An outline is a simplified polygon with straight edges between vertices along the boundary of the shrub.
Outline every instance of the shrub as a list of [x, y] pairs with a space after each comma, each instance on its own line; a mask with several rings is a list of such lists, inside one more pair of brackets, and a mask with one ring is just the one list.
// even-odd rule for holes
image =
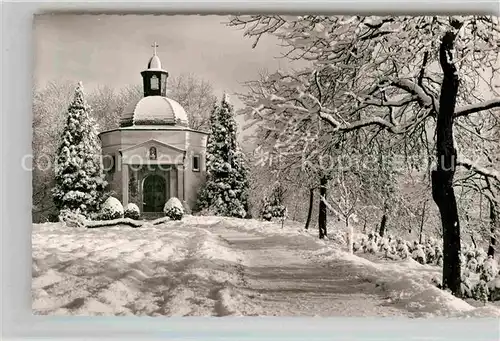
[[412, 258], [421, 264], [423, 264], [423, 265], [427, 263], [426, 256], [424, 251], [422, 245], [417, 245], [415, 250], [414, 250], [412, 254]]
[[463, 297], [466, 298], [473, 298], [474, 296], [473, 289], [474, 289], [469, 277], [467, 276], [462, 276], [461, 285], [461, 292]]
[[140, 212], [139, 208], [136, 204], [132, 203], [128, 203], [124, 210], [124, 217], [136, 220], [138, 220], [140, 216]]
[[64, 209], [60, 211], [58, 218], [60, 222], [64, 224], [68, 227], [75, 228], [82, 228], [86, 226], [87, 218], [77, 210]]
[[489, 291], [487, 283], [484, 280], [480, 280], [477, 284], [474, 289], [473, 297], [474, 299], [482, 302], [485, 303], [488, 301], [489, 295]]
[[500, 277], [497, 277], [489, 282], [488, 283], [489, 297], [490, 301], [494, 302], [495, 301], [500, 300]]
[[405, 259], [406, 259], [410, 256], [410, 252], [407, 243], [403, 242], [400, 242], [397, 247], [397, 252], [400, 258]]
[[474, 273], [476, 273], [478, 269], [478, 260], [477, 262], [476, 258], [471, 258], [467, 263], [467, 268]]
[[183, 206], [181, 202], [178, 198], [172, 197], [167, 202], [164, 207], [164, 212], [167, 216], [173, 220], [181, 220], [184, 214], [184, 210]]
[[442, 285], [440, 280], [435, 276], [434, 275], [431, 279], [431, 283], [440, 289], [442, 288]]
[[484, 263], [482, 269], [481, 267], [480, 279], [486, 281], [484, 282], [489, 282], [493, 280], [496, 276], [498, 272], [498, 269], [496, 261], [494, 260], [492, 256], [488, 256], [488, 258]]
[[121, 202], [117, 199], [113, 197], [108, 197], [108, 199], [102, 204], [99, 216], [101, 220], [111, 220], [121, 218], [123, 218], [124, 214], [124, 210], [122, 205]]

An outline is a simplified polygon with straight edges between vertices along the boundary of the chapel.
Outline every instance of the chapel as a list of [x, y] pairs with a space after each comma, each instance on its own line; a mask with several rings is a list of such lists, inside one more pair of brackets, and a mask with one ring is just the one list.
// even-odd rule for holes
[[157, 45], [155, 42], [153, 55], [148, 62], [146, 69], [141, 72], [143, 88], [143, 98], [129, 104], [122, 113], [119, 128], [106, 131], [99, 134], [101, 140], [103, 161], [109, 188], [115, 197], [121, 200], [124, 207], [129, 203], [136, 203], [144, 217], [161, 215], [166, 201], [172, 197], [177, 197], [189, 209], [193, 209], [196, 203], [197, 194], [205, 179], [205, 155], [208, 133], [189, 128], [188, 116], [183, 107], [173, 99], [167, 97], [167, 80], [169, 73], [163, 69], [156, 50]]

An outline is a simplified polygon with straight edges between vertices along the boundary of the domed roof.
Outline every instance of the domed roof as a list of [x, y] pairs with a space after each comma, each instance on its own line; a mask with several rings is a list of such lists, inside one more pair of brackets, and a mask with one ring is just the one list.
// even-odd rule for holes
[[188, 126], [188, 117], [183, 107], [177, 102], [169, 98], [161, 96], [148, 96], [135, 101], [125, 108], [122, 114], [121, 121], [121, 126], [142, 125], [179, 125]]
[[148, 69], [162, 69], [161, 64], [161, 62], [159, 58], [155, 53], [151, 58], [148, 63]]

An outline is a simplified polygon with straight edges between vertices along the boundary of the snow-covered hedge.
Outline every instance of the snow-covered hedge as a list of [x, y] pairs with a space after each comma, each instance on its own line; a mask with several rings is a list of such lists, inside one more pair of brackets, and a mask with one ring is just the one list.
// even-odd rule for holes
[[77, 211], [66, 209], [60, 211], [59, 216], [59, 221], [64, 224], [68, 227], [77, 228], [83, 228], [86, 226], [87, 220], [85, 216], [81, 214]]
[[167, 202], [164, 207], [164, 212], [170, 219], [175, 220], [181, 220], [184, 214], [184, 210], [183, 206], [181, 202], [178, 198], [172, 197]]
[[127, 218], [117, 218], [119, 219], [108, 220], [92, 221], [87, 223], [86, 227], [89, 228], [115, 227], [118, 226], [123, 225], [127, 225], [134, 228], [139, 228], [146, 224], [145, 223], [144, 221], [138, 221], [133, 219]]
[[124, 217], [136, 220], [138, 220], [140, 216], [140, 212], [139, 208], [136, 204], [132, 203], [128, 203], [124, 210]]
[[102, 204], [100, 212], [99, 217], [102, 220], [110, 220], [122, 218], [124, 217], [124, 210], [121, 202], [117, 199], [111, 196]]
[[[375, 254], [388, 259], [405, 259], [410, 257], [421, 264], [428, 264], [442, 267], [443, 263], [442, 239], [426, 238], [420, 243], [417, 241], [411, 242], [398, 238], [394, 238], [389, 235], [382, 237], [375, 232], [368, 234], [357, 234], [354, 246], [354, 251]], [[500, 275], [497, 262], [482, 249], [463, 244], [463, 246], [460, 254], [462, 266], [461, 290], [464, 297], [478, 300], [484, 302], [488, 300], [493, 301], [500, 300]], [[436, 279], [434, 284], [441, 288], [441, 284]]]
[[363, 234], [357, 234], [354, 244], [354, 248], [355, 252], [362, 250], [364, 253], [381, 254], [386, 258], [393, 259], [406, 259], [410, 257], [422, 264], [429, 264], [442, 265], [443, 251], [442, 253], [441, 241], [430, 238], [421, 244], [416, 241], [412, 243], [401, 238], [395, 238], [389, 235], [381, 237], [378, 233], [374, 232], [367, 235]]

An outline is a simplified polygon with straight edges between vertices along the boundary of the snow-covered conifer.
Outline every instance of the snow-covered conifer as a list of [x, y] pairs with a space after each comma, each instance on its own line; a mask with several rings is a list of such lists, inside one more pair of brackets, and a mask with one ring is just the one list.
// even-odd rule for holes
[[488, 301], [489, 295], [489, 291], [487, 283], [483, 280], [480, 280], [475, 287], [474, 291], [473, 296], [474, 299], [482, 302], [485, 303]]
[[207, 179], [205, 184], [199, 194], [198, 204], [198, 208], [202, 210], [206, 210], [216, 215], [245, 218], [248, 213], [248, 193], [249, 189], [248, 180], [248, 170], [244, 154], [239, 147], [237, 140], [237, 126], [234, 116], [234, 109], [232, 105], [229, 101], [228, 96], [224, 95], [221, 103], [215, 106], [210, 118], [210, 126], [211, 130], [207, 145], [207, 156], [206, 163]]
[[62, 133], [55, 161], [55, 186], [52, 191], [54, 203], [59, 210], [71, 210], [87, 216], [97, 211], [104, 198], [104, 191], [106, 184], [102, 170], [101, 155], [101, 148], [94, 120], [90, 116], [91, 109], [85, 101], [82, 84], [79, 83], [72, 102], [68, 108], [66, 124]]
[[271, 220], [272, 218], [276, 218], [283, 222], [287, 218], [288, 214], [287, 208], [284, 204], [284, 190], [282, 186], [278, 181], [273, 186], [271, 192], [269, 196], [265, 198], [261, 213], [261, 217], [266, 220]]

